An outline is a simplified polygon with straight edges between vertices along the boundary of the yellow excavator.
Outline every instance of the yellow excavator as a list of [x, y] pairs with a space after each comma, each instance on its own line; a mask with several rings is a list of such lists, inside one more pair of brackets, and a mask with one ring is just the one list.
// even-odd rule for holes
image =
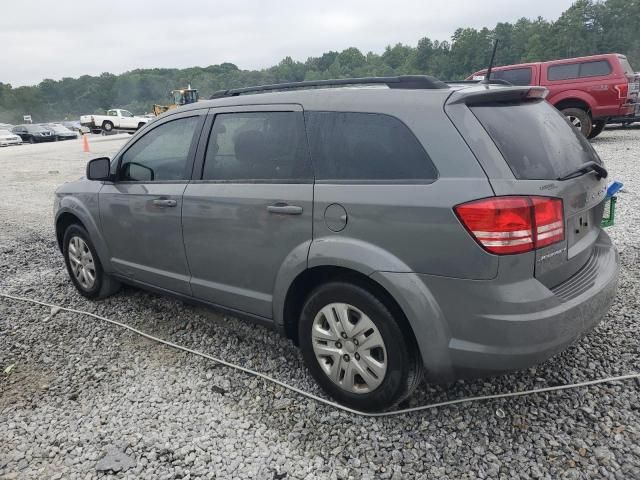
[[174, 109], [180, 106], [197, 102], [199, 98], [198, 91], [197, 89], [192, 89], [190, 85], [186, 88], [173, 90], [168, 94], [173, 103], [166, 105], [153, 104], [153, 113], [157, 116], [169, 110]]

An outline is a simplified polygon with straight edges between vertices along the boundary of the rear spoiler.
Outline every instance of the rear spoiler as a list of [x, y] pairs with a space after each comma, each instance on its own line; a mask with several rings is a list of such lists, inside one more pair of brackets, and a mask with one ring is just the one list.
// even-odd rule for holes
[[449, 98], [448, 104], [460, 104], [475, 105], [491, 103], [516, 102], [537, 99], [545, 99], [549, 91], [544, 87], [533, 86], [513, 87], [482, 84], [474, 87], [463, 88], [455, 91]]

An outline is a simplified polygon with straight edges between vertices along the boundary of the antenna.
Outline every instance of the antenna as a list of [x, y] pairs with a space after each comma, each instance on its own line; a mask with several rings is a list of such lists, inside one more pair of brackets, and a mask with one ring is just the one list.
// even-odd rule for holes
[[497, 37], [494, 41], [493, 49], [491, 57], [485, 78], [479, 83], [485, 84], [489, 84], [490, 82], [490, 78], [495, 58], [495, 56], [498, 44], [498, 40]]

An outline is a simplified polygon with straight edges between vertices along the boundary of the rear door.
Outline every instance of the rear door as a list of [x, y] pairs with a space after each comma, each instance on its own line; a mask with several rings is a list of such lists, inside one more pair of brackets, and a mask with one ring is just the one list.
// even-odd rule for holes
[[272, 318], [272, 297], [277, 274], [287, 258], [293, 255], [306, 257], [312, 236], [313, 178], [305, 136], [302, 108], [298, 105], [263, 105], [212, 109], [201, 143], [203, 154], [194, 171], [194, 179], [185, 190], [182, 219], [186, 254], [191, 270], [191, 288], [194, 296], [206, 301], [266, 318]]
[[[496, 195], [533, 195], [559, 198], [563, 201], [565, 240], [535, 251], [534, 275], [544, 284], [551, 287], [557, 285], [578, 271], [588, 260], [599, 235], [606, 189], [606, 180], [600, 178], [592, 171], [578, 173], [560, 181], [588, 161], [601, 162], [597, 154], [585, 137], [568, 123], [564, 116], [542, 99], [535, 99], [518, 102], [501, 102], [494, 99], [490, 102], [477, 101], [468, 107], [493, 141], [485, 145], [486, 149], [479, 159], [491, 158], [495, 161], [485, 167]], [[502, 156], [505, 162], [494, 162]]]

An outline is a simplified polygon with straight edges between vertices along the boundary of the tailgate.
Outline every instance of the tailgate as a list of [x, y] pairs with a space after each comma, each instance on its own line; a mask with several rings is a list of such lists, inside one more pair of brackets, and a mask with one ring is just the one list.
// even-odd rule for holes
[[485, 169], [496, 195], [524, 195], [560, 198], [563, 202], [564, 240], [539, 249], [535, 251], [534, 275], [547, 287], [554, 287], [573, 275], [588, 262], [599, 234], [606, 193], [606, 180], [599, 178], [593, 171], [581, 172], [559, 181], [589, 161], [601, 162], [597, 154], [585, 137], [565, 119], [561, 113], [544, 100], [534, 98], [502, 101], [494, 94], [490, 101], [484, 102], [476, 98], [468, 107], [487, 133], [495, 147], [487, 148], [488, 155], [481, 163], [494, 163]]

